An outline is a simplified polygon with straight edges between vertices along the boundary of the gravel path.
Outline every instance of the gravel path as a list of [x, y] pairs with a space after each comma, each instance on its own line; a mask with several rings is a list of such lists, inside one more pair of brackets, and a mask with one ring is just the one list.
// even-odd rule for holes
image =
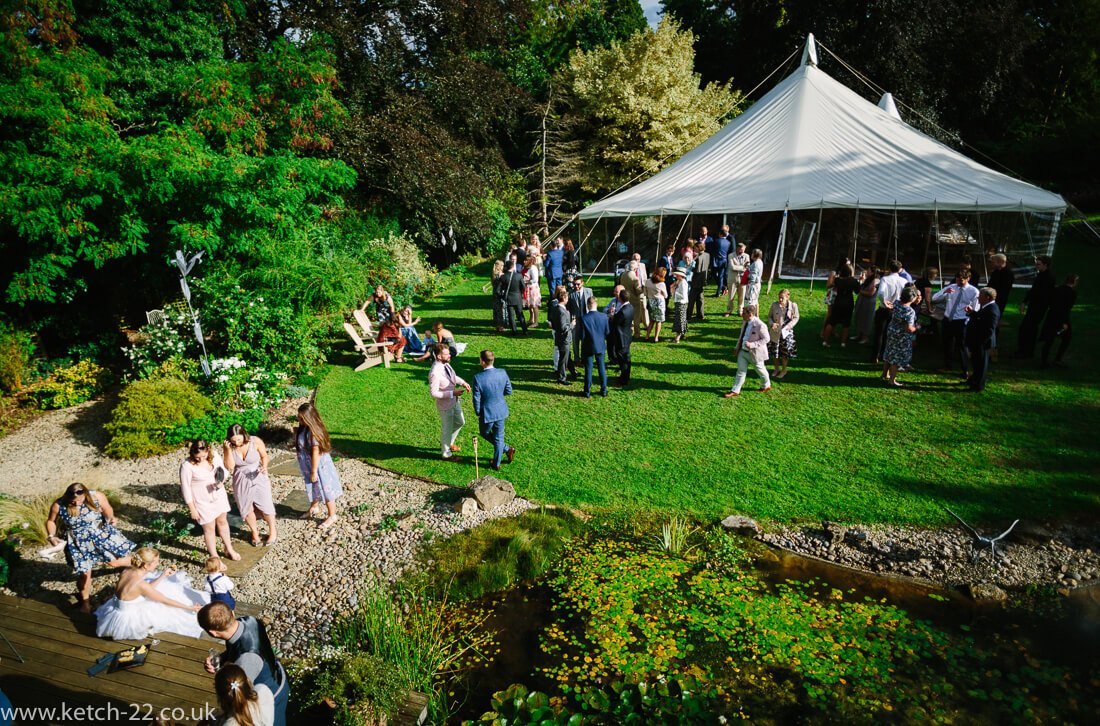
[[[279, 518], [279, 541], [249, 573], [235, 579], [237, 599], [259, 607], [286, 655], [303, 655], [308, 646], [322, 641], [335, 616], [354, 606], [358, 591], [370, 581], [393, 581], [412, 564], [418, 547], [426, 537], [451, 535], [495, 517], [516, 515], [534, 506], [519, 497], [506, 506], [465, 516], [454, 513], [448, 504], [433, 502], [432, 495], [449, 487], [395, 474], [334, 452], [346, 495], [339, 502], [340, 520], [328, 530], [317, 529], [316, 522]], [[91, 402], [75, 408], [47, 413], [5, 438], [0, 451], [0, 491], [22, 498], [60, 495], [72, 481], [81, 481], [94, 488], [112, 490], [121, 529], [136, 543], [154, 542], [166, 561], [198, 578], [205, 551], [201, 537], [157, 541], [158, 535], [146, 526], [152, 518], [182, 508], [177, 472], [185, 450], [136, 461], [114, 461], [99, 453], [106, 440], [102, 427], [111, 407], [105, 402]], [[38, 560], [37, 545], [24, 547], [24, 562], [13, 571], [7, 592], [30, 597], [45, 589], [73, 595], [75, 591], [71, 570], [60, 557], [50, 562]], [[275, 442], [289, 439], [288, 419], [302, 401], [293, 399], [268, 417], [266, 439], [273, 451], [286, 446]], [[116, 577], [111, 572], [100, 569], [93, 580], [96, 604], [110, 597]], [[302, 484], [300, 476], [272, 476], [273, 495], [277, 503]], [[247, 541], [235, 541], [237, 548], [249, 548]]]

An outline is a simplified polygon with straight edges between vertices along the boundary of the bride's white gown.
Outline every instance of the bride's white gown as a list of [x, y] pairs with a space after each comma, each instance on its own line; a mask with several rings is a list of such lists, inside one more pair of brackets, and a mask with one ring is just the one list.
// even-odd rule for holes
[[[200, 637], [203, 632], [197, 621], [197, 613], [191, 611], [165, 605], [140, 596], [133, 600], [122, 601], [115, 595], [95, 611], [97, 621], [96, 634], [100, 637], [118, 640], [140, 640], [158, 632], [171, 632], [190, 637]], [[190, 579], [186, 573], [178, 572], [171, 576], [163, 578], [156, 587], [158, 592], [177, 602], [204, 605], [210, 602], [210, 594], [190, 587]], [[157, 573], [153, 573], [145, 578], [152, 581]]]

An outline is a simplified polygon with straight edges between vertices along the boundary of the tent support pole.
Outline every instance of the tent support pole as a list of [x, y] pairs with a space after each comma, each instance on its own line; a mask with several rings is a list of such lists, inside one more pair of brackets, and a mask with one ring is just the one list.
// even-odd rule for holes
[[852, 246], [849, 258], [854, 262], [857, 255], [858, 233], [859, 203], [857, 199], [857, 205], [855, 209], [855, 214], [853, 224], [852, 240], [851, 242]]
[[898, 233], [897, 204], [895, 200], [893, 219], [893, 227], [892, 234], [894, 245], [894, 259], [900, 259], [900, 249]]
[[663, 209], [658, 218], [657, 246], [658, 253], [659, 252], [662, 241], [663, 217]]
[[940, 243], [938, 231], [939, 227], [938, 222], [938, 206], [934, 201], [934, 213], [932, 235], [936, 243], [937, 251], [937, 266], [940, 278], [939, 282], [941, 289], [944, 285], [944, 271], [942, 265], [942, 248]]
[[812, 296], [813, 289], [816, 272], [816, 264], [820, 242], [820, 237], [823, 209], [823, 198], [819, 207], [819, 216], [816, 231], [816, 238], [812, 263], [809, 293]]
[[[623, 218], [625, 220], [608, 244], [602, 257], [598, 260], [591, 273], [587, 278], [586, 283], [595, 274], [600, 264], [602, 264], [608, 253], [630, 219], [629, 215]], [[609, 226], [605, 220], [605, 230], [609, 232]]]
[[989, 280], [988, 261], [988, 257], [984, 243], [983, 232], [981, 222], [981, 213], [977, 210], [976, 213], [978, 232], [978, 241], [982, 256], [983, 266], [983, 281], [988, 285]]
[[789, 209], [785, 207], [780, 231], [778, 240], [776, 253], [773, 259], [766, 292], [770, 295], [773, 280], [775, 276], [777, 266], [779, 259], [782, 255], [788, 222]]

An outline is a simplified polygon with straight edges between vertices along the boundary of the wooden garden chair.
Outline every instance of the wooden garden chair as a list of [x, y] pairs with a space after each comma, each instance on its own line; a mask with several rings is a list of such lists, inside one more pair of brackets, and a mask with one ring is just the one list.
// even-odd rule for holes
[[376, 342], [364, 343], [355, 327], [345, 321], [344, 328], [352, 340], [356, 350], [364, 355], [364, 361], [355, 368], [356, 373], [382, 363], [388, 369], [394, 356], [388, 349], [389, 344]]
[[376, 341], [378, 337], [378, 331], [375, 330], [365, 310], [359, 309], [353, 310], [353, 316], [361, 329], [364, 338], [369, 340]]

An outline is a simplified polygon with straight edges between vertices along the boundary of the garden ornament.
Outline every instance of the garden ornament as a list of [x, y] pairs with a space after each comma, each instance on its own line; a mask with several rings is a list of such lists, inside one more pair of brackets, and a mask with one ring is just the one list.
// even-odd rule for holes
[[211, 371], [208, 360], [204, 337], [198, 315], [191, 305], [191, 293], [186, 277], [204, 256], [204, 251], [199, 251], [188, 259], [184, 258], [182, 251], [177, 250], [175, 254], [175, 263], [180, 272], [180, 283], [182, 292], [192, 318], [194, 335], [202, 350], [200, 361], [203, 372], [208, 379], [211, 375]]
[[991, 538], [982, 535], [951, 510], [945, 506], [946, 511], [958, 521], [971, 535], [971, 562], [976, 563], [982, 552], [988, 547], [994, 568], [998, 566], [997, 560], [996, 543], [1006, 537], [1018, 523], [1019, 519], [1015, 520], [1009, 528], [999, 535]]

